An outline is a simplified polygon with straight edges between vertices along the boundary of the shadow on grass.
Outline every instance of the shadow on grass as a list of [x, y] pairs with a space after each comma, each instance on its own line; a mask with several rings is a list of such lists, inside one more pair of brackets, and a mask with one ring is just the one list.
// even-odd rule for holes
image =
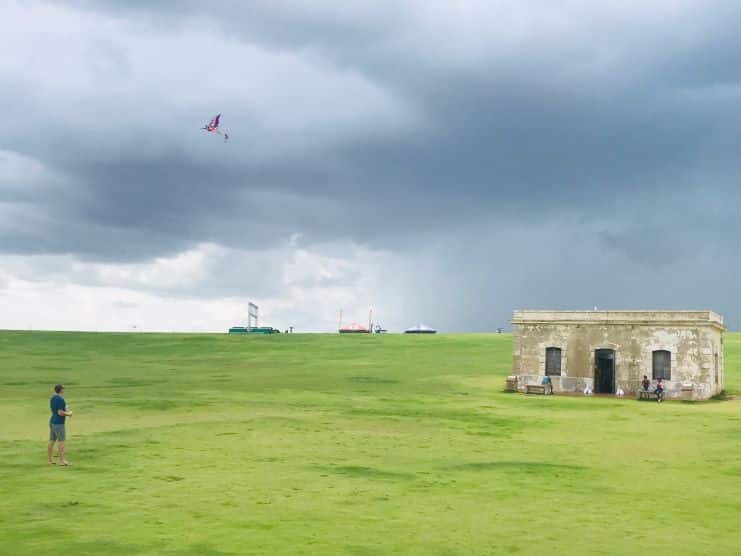
[[415, 479], [415, 475], [411, 473], [394, 472], [365, 466], [346, 465], [342, 466], [313, 467], [313, 469], [345, 476], [357, 478], [392, 480], [411, 480]]
[[353, 408], [344, 412], [349, 415], [381, 418], [402, 419], [412, 419], [429, 423], [435, 420], [446, 421], [460, 425], [474, 426], [487, 431], [491, 435], [506, 437], [523, 429], [527, 424], [523, 419], [515, 417], [509, 417], [476, 411], [466, 411], [451, 409], [443, 409], [432, 407], [417, 407], [392, 406], [381, 408]]
[[725, 390], [711, 397], [708, 401], [717, 402], [733, 401], [739, 398], [735, 395], [730, 393]]
[[109, 380], [107, 386], [110, 388], [117, 388], [140, 387], [166, 383], [166, 379], [141, 379], [129, 377], [114, 377]]
[[169, 482], [177, 482], [181, 481], [185, 479], [185, 477], [174, 475], [167, 475], [163, 476], [154, 476], [153, 479]]
[[172, 399], [161, 398], [157, 399], [122, 399], [110, 400], [106, 403], [113, 405], [142, 410], [163, 411], [173, 410], [183, 408], [203, 407], [213, 405], [213, 402], [202, 400], [197, 400], [184, 398]]
[[[26, 386], [43, 385], [47, 386], [50, 392], [53, 386], [57, 381], [52, 379], [42, 378], [44, 379], [22, 380], [15, 380], [0, 382], [0, 386]], [[64, 381], [65, 386], [76, 386], [78, 382], [68, 381]], [[43, 369], [48, 371], [50, 369]]]
[[683, 404], [694, 405], [702, 405], [712, 403], [718, 403], [729, 402], [738, 400], [738, 396], [731, 394], [726, 391], [724, 391], [705, 400], [667, 400], [673, 402], [679, 402]]
[[65, 545], [71, 553], [84, 554], [105, 554], [109, 556], [129, 556], [133, 554], [158, 554], [162, 556], [189, 556], [193, 555], [206, 556], [236, 556], [236, 552], [224, 552], [209, 544], [203, 543], [198, 543], [187, 545], [182, 548], [171, 548], [164, 543], [144, 544], [123, 543], [111, 538], [103, 537], [85, 541], [74, 541], [67, 540]]
[[400, 382], [394, 379], [386, 379], [378, 377], [370, 376], [352, 376], [348, 380], [355, 383], [368, 384], [395, 384]]
[[472, 462], [445, 467], [446, 470], [457, 471], [487, 471], [492, 470], [513, 471], [517, 471], [530, 474], [537, 474], [550, 475], [556, 472], [563, 471], [582, 471], [587, 469], [587, 467], [578, 465], [558, 464], [532, 461], [491, 461], [487, 462]]

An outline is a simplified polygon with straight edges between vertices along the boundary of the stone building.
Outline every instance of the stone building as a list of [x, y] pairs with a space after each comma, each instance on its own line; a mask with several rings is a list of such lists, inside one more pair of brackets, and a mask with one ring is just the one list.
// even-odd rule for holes
[[654, 383], [660, 376], [665, 382], [666, 398], [705, 399], [721, 392], [724, 387], [723, 334], [724, 328], [722, 316], [711, 311], [546, 311], [517, 310], [513, 316], [513, 375], [517, 376], [518, 389], [524, 391], [526, 384], [540, 384], [544, 375], [550, 375], [555, 392], [581, 392], [588, 384], [597, 393], [613, 393], [621, 387], [627, 395], [637, 394], [644, 374]]

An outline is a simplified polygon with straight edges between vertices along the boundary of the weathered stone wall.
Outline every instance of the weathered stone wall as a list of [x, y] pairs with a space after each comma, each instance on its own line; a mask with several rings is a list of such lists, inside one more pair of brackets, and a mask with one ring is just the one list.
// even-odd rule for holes
[[545, 373], [545, 353], [548, 346], [562, 349], [561, 376], [552, 376], [555, 391], [582, 391], [586, 385], [594, 386], [595, 350], [605, 348], [615, 350], [615, 384], [629, 394], [637, 394], [643, 374], [652, 379], [653, 350], [668, 350], [671, 354], [671, 380], [666, 381], [666, 396], [670, 398], [705, 399], [723, 390], [722, 317], [709, 311], [645, 312], [580, 311], [576, 312], [516, 311], [513, 320], [513, 374], [518, 376], [521, 389], [526, 384], [540, 383]]

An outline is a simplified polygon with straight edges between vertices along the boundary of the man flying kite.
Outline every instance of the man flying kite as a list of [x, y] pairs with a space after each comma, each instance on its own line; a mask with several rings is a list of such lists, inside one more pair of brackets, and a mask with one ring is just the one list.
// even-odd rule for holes
[[225, 142], [228, 141], [229, 137], [228, 133], [223, 132], [219, 129], [219, 125], [220, 119], [221, 114], [217, 114], [210, 122], [201, 129], [211, 133], [215, 133], [223, 136]]

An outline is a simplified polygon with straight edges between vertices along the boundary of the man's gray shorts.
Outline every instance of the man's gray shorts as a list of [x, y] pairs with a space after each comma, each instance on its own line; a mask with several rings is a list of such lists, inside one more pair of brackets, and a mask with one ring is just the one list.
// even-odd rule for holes
[[50, 424], [50, 430], [49, 441], [55, 441], [64, 442], [66, 438], [65, 424]]

